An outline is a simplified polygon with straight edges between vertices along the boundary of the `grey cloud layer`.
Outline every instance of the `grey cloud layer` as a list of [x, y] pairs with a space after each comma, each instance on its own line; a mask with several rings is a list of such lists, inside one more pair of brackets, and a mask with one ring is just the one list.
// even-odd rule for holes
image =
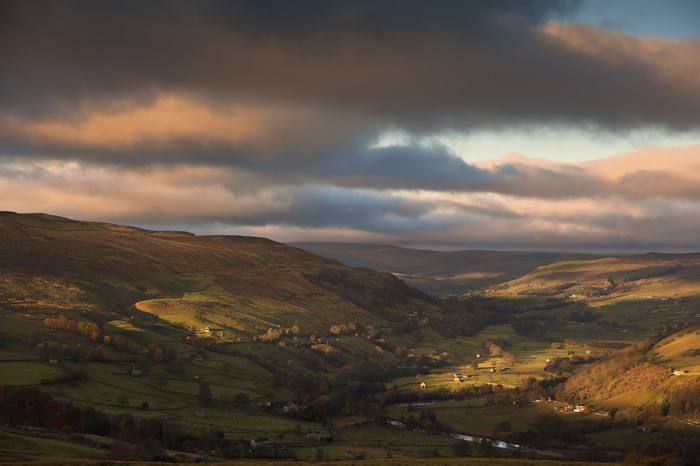
[[26, 113], [65, 110], [75, 105], [121, 98], [145, 100], [158, 91], [195, 92], [212, 99], [253, 98], [273, 102], [302, 101], [312, 105], [349, 108], [415, 130], [429, 130], [447, 125], [472, 127], [554, 121], [596, 124], [626, 128], [646, 123], [686, 128], [700, 125], [700, 93], [691, 93], [659, 81], [656, 68], [622, 53], [612, 62], [575, 50], [534, 29], [553, 12], [564, 12], [576, 2], [550, 1], [514, 2], [417, 1], [309, 2], [39, 2], [3, 1], [0, 16], [0, 99], [4, 108]]

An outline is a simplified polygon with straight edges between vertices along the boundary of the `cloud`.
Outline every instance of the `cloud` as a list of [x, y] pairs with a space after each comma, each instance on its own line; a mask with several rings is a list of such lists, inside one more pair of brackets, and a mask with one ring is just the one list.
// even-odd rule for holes
[[0, 67], [3, 71], [0, 101], [7, 114], [21, 116], [50, 114], [60, 118], [83, 106], [112, 107], [133, 99], [146, 105], [164, 95], [196, 95], [213, 105], [250, 100], [284, 108], [301, 105], [320, 111], [360, 113], [374, 125], [379, 121], [416, 131], [542, 123], [587, 124], [628, 129], [647, 124], [683, 128], [698, 127], [700, 95], [694, 64], [699, 44], [692, 41], [662, 43], [653, 39], [629, 38], [594, 28], [573, 28], [543, 22], [554, 13], [568, 11], [577, 2], [478, 2], [446, 1], [436, 5], [423, 2], [303, 2], [207, 2], [129, 3], [99, 2], [4, 2], [1, 18]]
[[223, 163], [235, 163], [239, 158], [304, 157], [327, 144], [346, 137], [359, 126], [358, 118], [351, 114], [340, 114], [302, 105], [268, 105], [264, 103], [247, 101], [212, 105], [201, 99], [182, 95], [161, 95], [154, 100], [143, 103], [135, 102], [116, 103], [108, 108], [78, 108], [72, 114], [29, 117], [0, 112], [0, 145], [26, 155], [43, 157], [68, 154], [72, 157], [126, 164], [143, 164], [168, 162], [180, 163], [185, 159], [210, 163], [218, 159]]
[[[424, 144], [433, 134], [467, 133], [481, 129], [580, 128], [602, 136], [649, 128], [660, 131], [700, 129], [700, 41], [674, 41], [630, 36], [597, 28], [558, 23], [578, 2], [357, 1], [311, 0], [303, 2], [267, 1], [121, 2], [101, 1], [0, 2], [0, 196], [4, 208], [23, 212], [40, 210], [65, 216], [131, 223], [271, 234], [280, 239], [293, 235], [384, 241], [521, 242], [523, 238], [544, 244], [672, 242], [691, 245], [699, 226], [693, 213], [700, 194], [700, 146], [649, 149], [586, 163], [565, 163], [535, 159], [512, 153], [498, 159], [469, 162], [440, 144]], [[377, 138], [389, 129], [411, 135], [401, 144], [376, 146]]]
[[4, 199], [3, 208], [21, 212], [34, 211], [39, 204], [45, 211], [64, 216], [143, 224], [167, 224], [186, 223], [197, 225], [219, 222], [235, 225], [259, 226], [266, 225], [286, 225], [313, 228], [352, 228], [367, 231], [400, 233], [414, 229], [431, 210], [430, 202], [404, 200], [401, 196], [373, 191], [364, 192], [325, 185], [306, 184], [300, 185], [269, 184], [252, 173], [233, 168], [182, 166], [175, 168], [160, 165], [147, 170], [126, 168], [119, 171], [99, 166], [75, 163], [37, 162], [32, 167], [7, 161], [0, 165], [0, 198]]

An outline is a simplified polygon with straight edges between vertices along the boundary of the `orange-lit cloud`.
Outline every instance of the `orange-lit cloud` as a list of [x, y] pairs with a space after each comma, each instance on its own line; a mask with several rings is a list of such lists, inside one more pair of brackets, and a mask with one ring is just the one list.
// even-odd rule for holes
[[94, 109], [77, 109], [74, 114], [36, 118], [29, 118], [8, 114], [0, 117], [1, 132], [7, 137], [41, 147], [77, 149], [107, 149], [112, 151], [157, 148], [170, 148], [186, 142], [205, 147], [210, 146], [244, 148], [252, 155], [275, 155], [288, 150], [296, 155], [343, 136], [357, 125], [356, 118], [347, 115], [332, 118], [317, 109], [296, 105], [269, 105], [246, 102], [216, 105], [198, 98], [176, 95], [163, 95], [155, 100], [140, 104], [135, 102], [107, 105]]
[[[698, 92], [700, 88], [700, 62], [697, 58], [700, 54], [700, 40], [672, 40], [655, 37], [644, 37], [627, 35], [618, 30], [611, 32], [590, 25], [552, 23], [544, 24], [541, 30], [543, 34], [559, 44], [563, 44], [568, 48], [585, 54], [609, 65], [624, 67], [637, 64], [639, 74], [647, 73], [664, 85], [681, 88], [686, 92]], [[634, 74], [629, 77], [634, 80]]]

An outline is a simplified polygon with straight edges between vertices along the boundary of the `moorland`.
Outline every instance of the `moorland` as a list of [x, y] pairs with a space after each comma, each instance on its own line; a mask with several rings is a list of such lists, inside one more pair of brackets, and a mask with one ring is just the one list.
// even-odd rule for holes
[[563, 464], [573, 461], [679, 464], [700, 464], [700, 254], [651, 254], [617, 257], [557, 253], [470, 251], [449, 253], [346, 244], [338, 256], [326, 242], [322, 251], [307, 243], [290, 246], [262, 238], [227, 236], [198, 236], [178, 231], [152, 231], [112, 224], [76, 221], [47, 214], [0, 213], [0, 457], [7, 462], [113, 460], [189, 462], [216, 461], [347, 461], [500, 464]]

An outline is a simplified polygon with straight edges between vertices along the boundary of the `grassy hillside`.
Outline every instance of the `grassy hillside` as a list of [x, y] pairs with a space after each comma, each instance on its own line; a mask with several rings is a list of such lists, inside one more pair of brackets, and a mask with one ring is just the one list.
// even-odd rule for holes
[[[562, 415], [559, 402], [535, 403], [546, 397], [576, 398], [579, 393], [600, 409], [658, 411], [658, 431], [650, 435], [657, 450], [695, 459], [695, 451], [666, 446], [670, 438], [693, 438], [695, 426], [691, 393], [698, 378], [697, 331], [667, 332], [695, 320], [697, 272], [694, 256], [645, 256], [627, 259], [568, 257], [564, 261], [535, 265], [541, 258], [518, 254], [471, 264], [473, 272], [513, 278], [450, 301], [430, 298], [390, 274], [350, 266], [262, 238], [212, 236], [198, 237], [184, 232], [157, 232], [109, 224], [77, 221], [40, 214], [0, 213], [0, 429], [0, 449], [5, 457], [21, 461], [56, 458], [207, 460], [213, 458], [340, 460], [350, 453], [371, 460], [427, 461], [465, 455], [524, 461], [536, 458], [623, 459], [632, 446], [646, 440], [627, 414], [603, 424]], [[568, 389], [600, 375], [600, 367], [619, 362], [625, 369], [600, 382], [610, 390], [604, 396], [587, 389]], [[667, 337], [655, 340], [626, 359], [608, 354], [663, 329]], [[455, 447], [455, 433], [489, 437]], [[496, 440], [511, 440], [529, 448], [493, 447]], [[428, 259], [411, 267], [436, 273]], [[649, 379], [656, 387], [645, 391], [634, 383]], [[253, 448], [251, 439], [268, 438], [271, 444]], [[446, 269], [464, 266], [444, 258]], [[688, 372], [671, 377], [671, 368]]]
[[[159, 443], [173, 437], [178, 449], [200, 451], [202, 442], [218, 445], [236, 457], [236, 439], [272, 438], [293, 448], [296, 454], [312, 459], [318, 445], [305, 439], [306, 430], [319, 430], [324, 439], [334, 434], [318, 422], [322, 415], [338, 409], [336, 403], [354, 400], [344, 411], [353, 414], [367, 410], [370, 402], [363, 398], [382, 388], [384, 380], [445, 362], [428, 344], [415, 344], [412, 336], [421, 321], [433, 320], [438, 323], [452, 312], [389, 274], [347, 267], [335, 261], [261, 238], [211, 236], [199, 237], [180, 232], [156, 232], [116, 225], [77, 221], [40, 214], [22, 215], [3, 212], [0, 216], [0, 379], [4, 385], [36, 386], [54, 400], [41, 402], [54, 408], [38, 417], [33, 405], [19, 409], [15, 404], [29, 398], [9, 389], [0, 391], [3, 402], [0, 425], [22, 422], [80, 433], [96, 429], [96, 423], [85, 419], [96, 408], [111, 436], [133, 443], [149, 438], [147, 421], [160, 426]], [[153, 457], [152, 445], [138, 445], [130, 458]], [[430, 339], [438, 338], [438, 332], [426, 324], [421, 332]], [[394, 351], [394, 347], [414, 346], [411, 353]], [[294, 402], [289, 412], [273, 407]], [[268, 458], [287, 453], [262, 450]], [[110, 441], [100, 439], [98, 444], [109, 450]], [[77, 415], [76, 425], [62, 418]], [[95, 445], [82, 441], [89, 451]], [[409, 450], [404, 455], [417, 456]]]
[[223, 329], [233, 338], [249, 340], [271, 328], [297, 326], [310, 333], [325, 331], [333, 324], [345, 323], [349, 315], [364, 325], [381, 325], [408, 312], [429, 311], [437, 308], [428, 300], [389, 275], [366, 270], [356, 270], [294, 248], [260, 238], [220, 236], [199, 237], [179, 232], [155, 232], [114, 225], [74, 221], [45, 215], [20, 215], [0, 214], [1, 300], [6, 308], [13, 309], [30, 306], [35, 314], [63, 311], [73, 316], [86, 315], [101, 323], [115, 314], [128, 317], [138, 310], [154, 313], [179, 326], [201, 328], [212, 325]]
[[405, 248], [388, 245], [320, 242], [299, 242], [292, 245], [325, 257], [333, 258], [347, 265], [365, 267], [392, 273], [418, 289], [435, 296], [459, 295], [517, 278], [534, 270], [538, 267], [559, 261], [592, 258], [591, 255], [572, 253], [468, 250], [464, 251], [439, 251]]
[[545, 332], [553, 339], [576, 339], [581, 341], [602, 340], [624, 340], [632, 343], [667, 330], [679, 329], [688, 324], [700, 322], [698, 307], [700, 303], [700, 254], [646, 254], [624, 258], [602, 258], [591, 260], [562, 261], [542, 266], [519, 278], [488, 288], [470, 298], [471, 302], [495, 310], [517, 314], [520, 318]]
[[621, 350], [575, 375], [560, 387], [558, 397], [609, 409], [613, 407], [620, 411], [619, 416], [634, 425], [650, 426], [663, 424], [663, 416], [674, 415], [686, 422], [696, 425], [700, 423], [700, 374], [697, 370], [698, 349], [700, 345], [700, 327], [694, 326], [661, 339], [649, 339]]
[[676, 299], [700, 295], [698, 284], [700, 279], [700, 254], [646, 254], [624, 258], [603, 258], [592, 260], [563, 261], [539, 267], [534, 271], [504, 285], [499, 289], [509, 294], [517, 293], [523, 295], [568, 297], [601, 301], [631, 296], [648, 299], [657, 298]]

